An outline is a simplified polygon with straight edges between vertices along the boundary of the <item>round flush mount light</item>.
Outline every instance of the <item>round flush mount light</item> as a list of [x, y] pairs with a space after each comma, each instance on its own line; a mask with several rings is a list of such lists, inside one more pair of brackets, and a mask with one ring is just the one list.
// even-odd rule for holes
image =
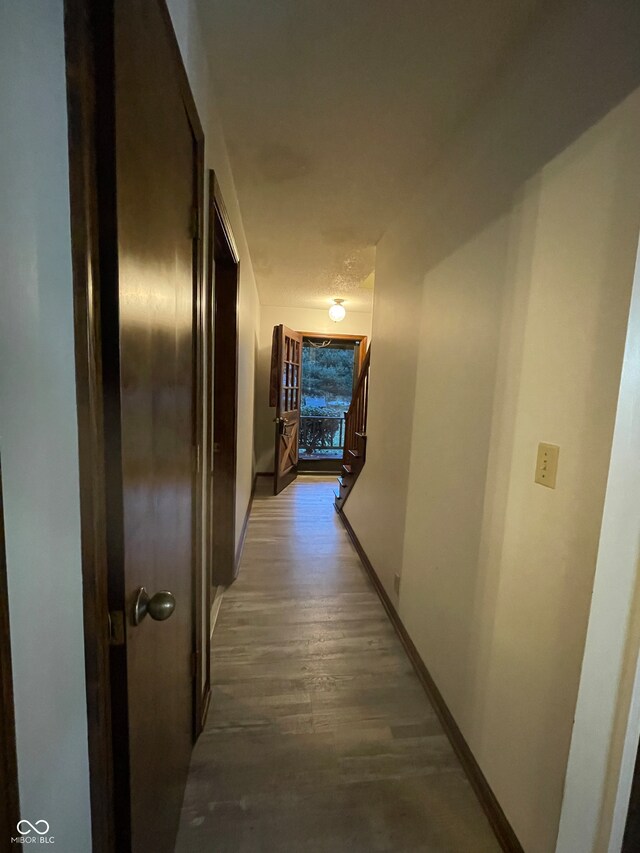
[[346, 314], [346, 311], [342, 304], [344, 300], [342, 299], [334, 299], [334, 303], [329, 310], [329, 315], [331, 320], [335, 322], [339, 322], [343, 320]]

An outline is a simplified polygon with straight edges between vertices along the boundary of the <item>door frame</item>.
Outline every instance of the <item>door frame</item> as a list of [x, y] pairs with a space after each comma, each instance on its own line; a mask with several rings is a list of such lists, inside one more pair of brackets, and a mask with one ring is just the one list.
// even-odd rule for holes
[[298, 331], [305, 338], [312, 338], [318, 340], [332, 339], [359, 342], [361, 348], [359, 354], [359, 361], [358, 370], [361, 370], [368, 347], [368, 336], [364, 335], [350, 334], [337, 334], [314, 332]]
[[[115, 853], [128, 844], [129, 791], [115, 784], [116, 775], [128, 770], [128, 748], [120, 733], [127, 713], [122, 701], [122, 687], [113, 676], [112, 665], [125, 648], [118, 645], [118, 623], [109, 614], [110, 589], [116, 579], [109, 571], [108, 554], [117, 556], [120, 519], [109, 516], [109, 496], [118, 492], [119, 472], [106, 471], [107, 442], [119, 441], [119, 364], [105, 348], [117, 330], [118, 317], [111, 298], [118, 281], [115, 179], [114, 1], [95, 3], [90, 0], [64, 0], [69, 156], [70, 207], [81, 528], [81, 550], [91, 816], [93, 853]], [[196, 183], [194, 196], [198, 214], [194, 223], [194, 406], [194, 451], [198, 461], [203, 461], [203, 388], [202, 361], [207, 344], [203, 312], [203, 226], [204, 136], [166, 1], [156, 0], [163, 18], [184, 106], [195, 139]], [[205, 642], [202, 662], [203, 612], [202, 515], [207, 497], [200, 478], [194, 470], [193, 648], [196, 667], [194, 680], [193, 723], [194, 741], [202, 729], [208, 701], [209, 644]]]
[[239, 298], [240, 274], [240, 258], [221, 190], [213, 170], [209, 170], [208, 183], [209, 194], [205, 325], [207, 329], [207, 417], [211, 419], [211, 427], [207, 430], [208, 458], [210, 462], [207, 487], [210, 495], [207, 535], [211, 569], [208, 578], [209, 612], [213, 588], [228, 586], [236, 579], [239, 566], [239, 551], [236, 547], [237, 422], [238, 418]]
[[[354, 376], [354, 389], [366, 355], [368, 344], [368, 338], [366, 335], [348, 334], [338, 334], [311, 332], [299, 332], [303, 338], [303, 345], [305, 338], [319, 341], [331, 339], [354, 342], [359, 343], [358, 364], [358, 376]], [[322, 475], [339, 473], [342, 467], [343, 461], [342, 457], [332, 459], [303, 460], [301, 473]]]
[[3, 782], [3, 795], [0, 801], [0, 837], [8, 840], [10, 836], [19, 834], [16, 828], [20, 818], [19, 809], [19, 796], [12, 668], [10, 624], [8, 598], [7, 571], [5, 541], [1, 462], [0, 465], [0, 778]]

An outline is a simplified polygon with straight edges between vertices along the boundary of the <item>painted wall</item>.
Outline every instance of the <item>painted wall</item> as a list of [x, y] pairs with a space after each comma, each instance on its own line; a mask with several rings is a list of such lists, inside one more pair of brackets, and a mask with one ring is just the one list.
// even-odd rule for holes
[[640, 502], [640, 293], [640, 253], [637, 261], [609, 472], [585, 650], [567, 773], [557, 853], [572, 853], [576, 850], [618, 853], [622, 844], [640, 732], [640, 519], [637, 509]]
[[281, 323], [297, 331], [342, 334], [366, 335], [370, 340], [372, 313], [348, 311], [343, 321], [337, 324], [330, 320], [327, 309], [279, 307], [262, 305], [261, 310], [261, 318], [257, 360], [255, 399], [256, 403], [255, 424], [256, 470], [264, 473], [273, 471], [274, 461], [274, 425], [275, 409], [269, 406], [270, 363], [273, 327]]
[[77, 853], [91, 850], [91, 840], [84, 657], [72, 289], [68, 189], [68, 161], [62, 0], [0, 3], [0, 257], [0, 450], [2, 457], [21, 816], [31, 821], [48, 820], [57, 849]]
[[[392, 599], [394, 573], [401, 573], [399, 612], [527, 852], [550, 853], [555, 847], [595, 570], [640, 219], [640, 99], [639, 14], [636, 4], [559, 3], [519, 49], [474, 116], [460, 132], [377, 246], [370, 409], [367, 463], [345, 510]], [[558, 488], [552, 492], [532, 482], [537, 442], [548, 441], [561, 445]]]
[[[640, 84], [640, 54], [636, 48], [640, 30], [640, 5], [621, 0], [603, 4], [598, 0], [570, 0], [548, 7], [538, 25], [515, 46], [510, 61], [450, 143], [435, 167], [416, 175], [416, 193], [405, 201], [404, 214], [391, 224], [376, 246], [376, 288], [374, 294], [373, 333], [378, 344], [372, 355], [367, 464], [349, 500], [348, 513], [390, 596], [396, 600], [392, 576], [401, 568], [409, 459], [396, 448], [407, 446], [411, 433], [421, 290], [424, 273], [512, 207], [514, 195], [523, 184]], [[388, 408], [401, 413], [392, 423], [387, 416]], [[393, 458], [393, 476], [388, 475], [389, 460]]]
[[410, 457], [407, 449], [411, 447], [417, 345], [421, 292], [419, 284], [424, 274], [424, 265], [415, 244], [399, 228], [386, 233], [377, 245], [376, 258], [376, 286], [374, 293], [372, 328], [375, 345], [371, 352], [366, 463], [349, 498], [347, 514], [359, 536], [389, 595], [395, 600], [394, 576], [401, 568]]
[[[527, 851], [552, 851], [557, 831], [595, 568], [640, 217], [640, 92], [527, 182], [515, 207], [427, 274], [424, 284], [400, 608], [400, 614]], [[556, 491], [534, 484], [535, 451], [540, 440], [560, 445], [560, 472]]]
[[169, 0], [168, 4], [205, 135], [205, 167], [214, 169], [229, 216], [240, 259], [238, 399], [238, 456], [236, 514], [236, 538], [239, 539], [252, 489], [254, 464], [253, 448], [255, 367], [258, 344], [260, 308], [251, 259], [246, 239], [234, 181], [229, 162], [223, 129], [220, 121], [198, 14], [194, 0]]

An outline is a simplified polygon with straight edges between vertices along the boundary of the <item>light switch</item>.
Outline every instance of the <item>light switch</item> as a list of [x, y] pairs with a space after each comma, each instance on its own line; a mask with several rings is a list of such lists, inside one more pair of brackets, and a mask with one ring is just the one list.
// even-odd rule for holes
[[556, 485], [559, 451], [559, 446], [546, 443], [539, 443], [538, 448], [535, 476], [535, 482], [544, 486], [555, 489]]

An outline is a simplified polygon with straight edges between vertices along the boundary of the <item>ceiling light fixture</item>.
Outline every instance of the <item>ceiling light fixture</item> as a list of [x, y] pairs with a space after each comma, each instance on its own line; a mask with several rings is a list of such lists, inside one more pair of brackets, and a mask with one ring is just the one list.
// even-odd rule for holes
[[333, 299], [335, 304], [330, 307], [329, 312], [330, 319], [336, 323], [342, 321], [346, 315], [346, 311], [342, 304], [344, 300], [342, 299]]

